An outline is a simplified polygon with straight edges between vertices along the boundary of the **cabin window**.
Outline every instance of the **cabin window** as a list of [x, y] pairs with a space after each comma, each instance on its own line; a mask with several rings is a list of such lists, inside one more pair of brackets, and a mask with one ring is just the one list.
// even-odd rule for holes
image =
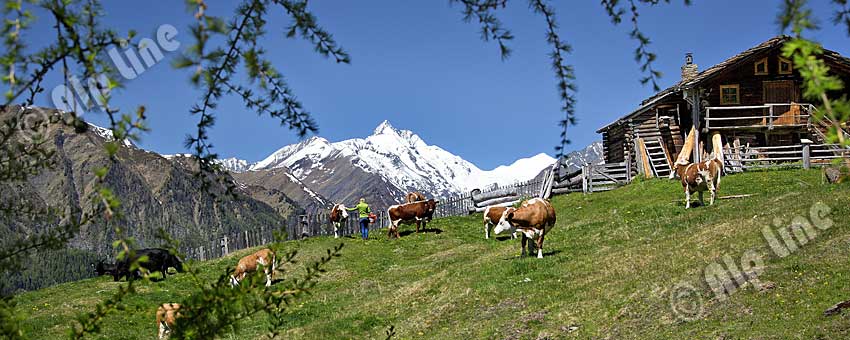
[[733, 85], [720, 85], [720, 105], [740, 104], [740, 87], [737, 83]]
[[768, 58], [764, 58], [754, 63], [754, 74], [757, 75], [767, 75], [769, 74], [768, 69]]
[[778, 73], [781, 74], [792, 74], [793, 72], [793, 67], [791, 61], [787, 59], [780, 57], [779, 56], [778, 68], [779, 66]]

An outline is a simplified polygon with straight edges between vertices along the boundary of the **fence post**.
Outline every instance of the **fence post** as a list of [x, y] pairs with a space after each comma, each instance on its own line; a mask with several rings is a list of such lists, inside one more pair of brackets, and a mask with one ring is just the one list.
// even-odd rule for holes
[[587, 165], [583, 165], [581, 169], [581, 170], [582, 190], [584, 194], [588, 194], [587, 172]]
[[228, 248], [228, 237], [226, 236], [224, 236], [221, 240], [222, 256], [226, 255], [229, 253]]
[[775, 106], [771, 105], [769, 107], [769, 123], [768, 128], [769, 130], [773, 130], [774, 112], [774, 107]]
[[206, 259], [204, 251], [204, 247], [202, 246], [200, 246], [199, 249], [199, 257], [200, 261], [205, 261]]
[[308, 222], [308, 216], [306, 215], [300, 215], [296, 230], [297, 234], [295, 239], [302, 239], [304, 234], [306, 234], [309, 227]]
[[803, 144], [802, 151], [803, 169], [810, 169], [811, 167], [810, 151], [811, 141], [807, 139], [805, 139], [801, 140], [802, 144]]

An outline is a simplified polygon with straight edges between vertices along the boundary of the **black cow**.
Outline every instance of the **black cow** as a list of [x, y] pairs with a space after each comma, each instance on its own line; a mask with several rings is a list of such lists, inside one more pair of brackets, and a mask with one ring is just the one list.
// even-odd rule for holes
[[[179, 272], [183, 272], [182, 262], [176, 256], [171, 254], [168, 250], [157, 248], [151, 248], [149, 249], [141, 249], [136, 251], [136, 258], [147, 256], [148, 258], [146, 262], [140, 264], [140, 266], [146, 269], [150, 272], [161, 272], [164, 280], [167, 275], [168, 268], [173, 267]], [[126, 258], [117, 262], [112, 273], [114, 281], [118, 281], [123, 277], [128, 277], [132, 274], [135, 279], [141, 276], [138, 270], [130, 272], [130, 264], [133, 262]]]
[[115, 265], [111, 263], [108, 263], [104, 260], [100, 260], [96, 263], [91, 263], [90, 265], [94, 271], [97, 275], [97, 276], [101, 276], [105, 275], [110, 274], [114, 271], [115, 267]]

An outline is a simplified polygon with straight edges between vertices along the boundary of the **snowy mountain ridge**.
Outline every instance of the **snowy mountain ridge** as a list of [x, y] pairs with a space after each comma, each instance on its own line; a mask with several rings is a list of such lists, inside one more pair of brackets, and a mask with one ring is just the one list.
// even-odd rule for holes
[[502, 185], [532, 179], [544, 168], [554, 163], [555, 159], [543, 153], [527, 158], [520, 159], [509, 165], [486, 171], [463, 159], [435, 145], [429, 145], [412, 131], [395, 129], [388, 121], [384, 121], [367, 138], [355, 138], [333, 143], [322, 137], [313, 137], [298, 143], [282, 147], [261, 161], [251, 164], [242, 160], [230, 158], [222, 161], [222, 165], [235, 172], [266, 170], [287, 167], [298, 180], [305, 180], [314, 171], [331, 172], [335, 170], [327, 167], [332, 160], [347, 159], [355, 166], [368, 173], [376, 174], [402, 191], [422, 191], [434, 196], [444, 196], [469, 191], [476, 188], [482, 188], [495, 183]]

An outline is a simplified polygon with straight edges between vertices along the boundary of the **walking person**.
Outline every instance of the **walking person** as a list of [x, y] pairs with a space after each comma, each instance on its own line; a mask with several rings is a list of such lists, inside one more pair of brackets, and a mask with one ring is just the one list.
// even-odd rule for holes
[[346, 208], [346, 210], [351, 211], [358, 211], [360, 229], [362, 238], [364, 240], [368, 239], [368, 235], [369, 215], [371, 212], [370, 206], [366, 203], [365, 198], [360, 198], [359, 203], [355, 206], [351, 208]]

